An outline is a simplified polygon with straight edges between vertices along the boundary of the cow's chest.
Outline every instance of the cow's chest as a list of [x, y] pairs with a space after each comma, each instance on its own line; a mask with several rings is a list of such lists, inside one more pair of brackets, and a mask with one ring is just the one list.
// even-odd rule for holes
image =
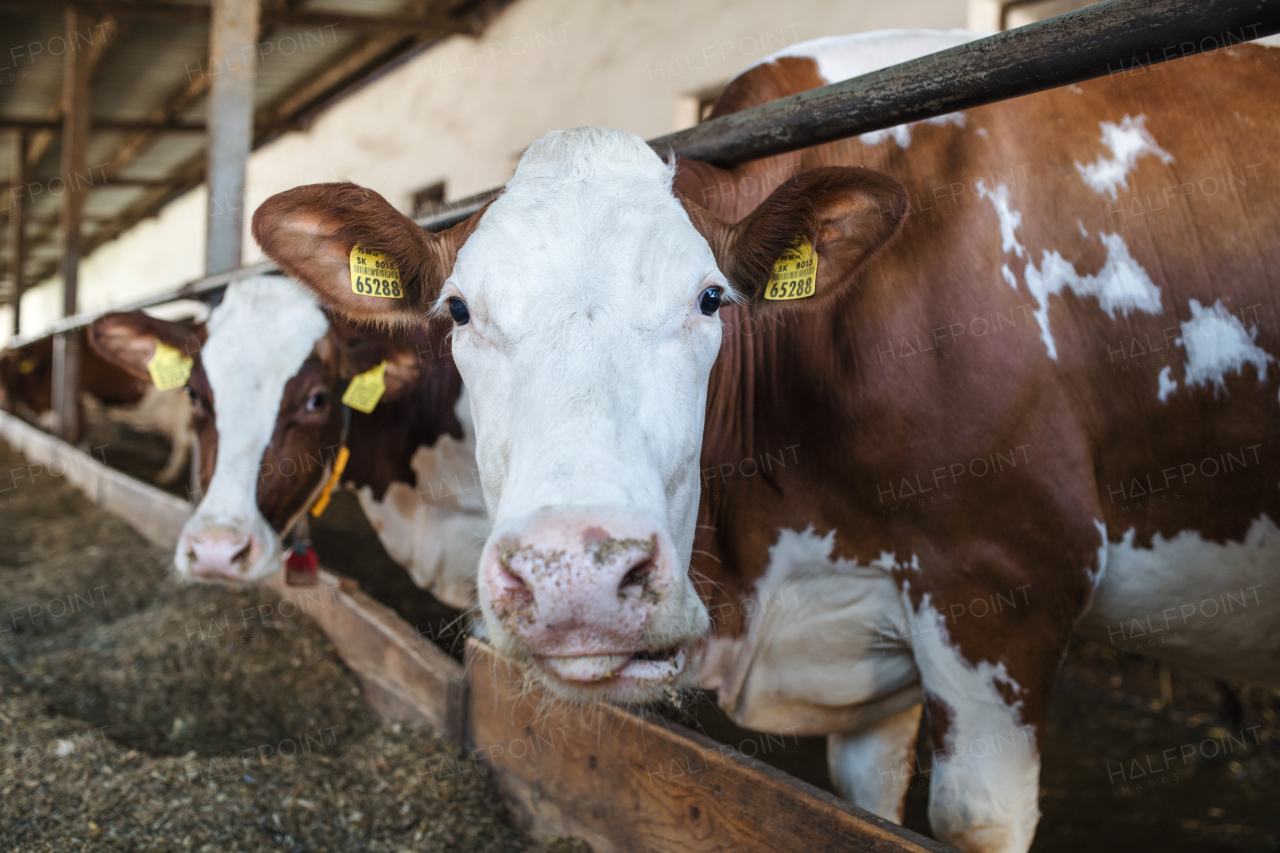
[[894, 556], [887, 554], [869, 564], [833, 557], [834, 535], [783, 529], [770, 551], [769, 569], [756, 583], [752, 596], [740, 603], [747, 627], [743, 636], [712, 638], [704, 649], [700, 674], [703, 687], [718, 690], [720, 704], [737, 723], [756, 730], [817, 734], [858, 728], [920, 702], [918, 675], [909, 647], [910, 628], [893, 575]]
[[476, 604], [476, 565], [489, 528], [475, 468], [473, 442], [442, 435], [432, 446], [419, 446], [411, 461], [417, 483], [392, 482], [379, 500], [368, 485], [357, 491], [361, 506], [390, 556], [409, 571], [416, 585], [430, 591], [448, 605], [465, 610]]

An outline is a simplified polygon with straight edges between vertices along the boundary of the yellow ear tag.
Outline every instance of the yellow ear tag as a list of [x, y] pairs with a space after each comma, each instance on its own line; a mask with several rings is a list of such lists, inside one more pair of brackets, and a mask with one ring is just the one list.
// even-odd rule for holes
[[816, 292], [816, 256], [809, 238], [803, 234], [799, 234], [775, 262], [772, 274], [766, 285], [765, 300], [779, 301], [801, 299], [813, 296]]
[[388, 363], [384, 360], [378, 366], [358, 375], [351, 380], [342, 398], [342, 403], [354, 409], [367, 414], [372, 412], [385, 392], [385, 373]]
[[155, 353], [147, 363], [148, 371], [157, 390], [164, 391], [180, 387], [186, 384], [192, 371], [193, 359], [180, 351], [157, 340], [155, 346]]
[[403, 298], [399, 269], [395, 262], [382, 252], [366, 249], [357, 244], [352, 248], [349, 258], [351, 286], [352, 292], [360, 295], [387, 298]]

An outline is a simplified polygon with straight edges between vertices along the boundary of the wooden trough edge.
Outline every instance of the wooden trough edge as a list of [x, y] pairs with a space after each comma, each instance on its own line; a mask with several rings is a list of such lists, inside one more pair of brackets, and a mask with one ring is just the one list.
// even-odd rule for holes
[[0, 411], [0, 436], [43, 470], [26, 472], [25, 478], [29, 483], [40, 477], [64, 477], [94, 503], [120, 517], [153, 544], [167, 548], [175, 547], [183, 526], [195, 508], [189, 502], [111, 468], [88, 454], [6, 412]]
[[[874, 851], [878, 853], [945, 853], [952, 849], [877, 817], [766, 764], [663, 718], [647, 719], [612, 705], [562, 708], [539, 689], [524, 685], [520, 676], [481, 641], [468, 640], [465, 668], [423, 637], [392, 610], [361, 591], [355, 581], [321, 569], [316, 587], [288, 586], [278, 574], [274, 588], [319, 625], [365, 688], [367, 702], [384, 723], [427, 724], [466, 745], [467, 758], [430, 768], [439, 777], [476, 772], [482, 764], [492, 769], [509, 808], [522, 829], [539, 839], [573, 834], [588, 841], [597, 853], [639, 853], [643, 851]], [[64, 476], [97, 504], [119, 516], [155, 545], [173, 547], [192, 508], [189, 503], [126, 475], [7, 413], [0, 412], [0, 436], [52, 476]], [[773, 737], [785, 749], [787, 739]]]

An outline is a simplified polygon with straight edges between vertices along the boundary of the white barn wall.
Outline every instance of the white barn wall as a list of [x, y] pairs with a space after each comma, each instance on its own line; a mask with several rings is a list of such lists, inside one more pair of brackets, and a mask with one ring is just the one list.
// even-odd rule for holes
[[[249, 162], [246, 203], [251, 210], [272, 194], [299, 184], [346, 179], [377, 189], [400, 209], [410, 213], [412, 193], [436, 181], [445, 180], [448, 199], [459, 198], [506, 181], [522, 148], [549, 130], [586, 124], [620, 127], [648, 138], [671, 131], [677, 98], [724, 83], [739, 70], [784, 45], [821, 36], [894, 27], [963, 27], [966, 19], [966, 0], [860, 0], [797, 0], [783, 5], [769, 0], [615, 0], [515, 0], [478, 39], [453, 37], [379, 78], [324, 112], [308, 130], [290, 133], [255, 151]], [[101, 310], [199, 277], [203, 269], [205, 193], [202, 187], [186, 194], [81, 262], [80, 310]], [[60, 282], [52, 279], [29, 291], [22, 302], [24, 335], [46, 328], [58, 315]], [[244, 262], [261, 260], [260, 251], [247, 234], [247, 218]], [[0, 326], [0, 345], [9, 330]]]

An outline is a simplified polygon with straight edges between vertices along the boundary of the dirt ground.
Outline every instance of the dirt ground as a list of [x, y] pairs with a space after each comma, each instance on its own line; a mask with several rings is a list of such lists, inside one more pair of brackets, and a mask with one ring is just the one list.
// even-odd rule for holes
[[[458, 746], [424, 729], [381, 730], [367, 710], [356, 682], [317, 627], [304, 617], [281, 618], [269, 590], [179, 584], [169, 577], [169, 554], [146, 543], [123, 523], [94, 506], [62, 481], [51, 478], [0, 495], [0, 847], [7, 851], [392, 851], [583, 851], [587, 846], [568, 840], [536, 845], [513, 827], [487, 773], [479, 772], [436, 778], [429, 768], [463, 755]], [[0, 476], [26, 462], [0, 443]]]
[[[1123, 850], [1129, 853], [1213, 853], [1280, 851], [1280, 691], [1223, 685], [1195, 672], [1161, 667], [1150, 659], [1083, 642], [1071, 649], [1057, 684], [1044, 744], [1040, 824], [1032, 853], [1076, 853], [1081, 850]], [[428, 640], [459, 656], [465, 636], [465, 620], [412, 585], [405, 573], [385, 554], [351, 494], [337, 494], [330, 509], [312, 528], [312, 539], [325, 564], [358, 579], [367, 592], [395, 609]], [[830, 791], [823, 738], [804, 738], [788, 749], [760, 749], [761, 735], [735, 727], [707, 696], [682, 713], [667, 708], [656, 711]], [[173, 715], [154, 713], [133, 725], [118, 720], [121, 747], [140, 750], [128, 732], [160, 732], [151, 738], [157, 755], [179, 755], [188, 735], [180, 722], [190, 706], [182, 696], [171, 696]], [[927, 809], [930, 743], [922, 737], [907, 806], [906, 826], [929, 836]], [[107, 451], [107, 463], [136, 465], [133, 475], [147, 477], [147, 466], [163, 464], [163, 453], [146, 447], [147, 437], [137, 435]], [[93, 690], [68, 689], [55, 710], [89, 721], [104, 719], [74, 705], [92, 702], [102, 678], [88, 675], [82, 683]], [[303, 725], [282, 706], [270, 718], [286, 732]], [[208, 593], [196, 589], [179, 609], [188, 614]], [[239, 733], [208, 730], [207, 736], [240, 745]], [[0, 531], [0, 571], [4, 571], [8, 542]], [[284, 633], [286, 625], [261, 626], [254, 630]], [[77, 664], [79, 673], [95, 670], [90, 658]], [[229, 713], [216, 715], [224, 727], [236, 716]], [[0, 595], [6, 601], [20, 598], [6, 589]], [[115, 556], [115, 544], [97, 546]], [[280, 660], [264, 665], [279, 673]]]

